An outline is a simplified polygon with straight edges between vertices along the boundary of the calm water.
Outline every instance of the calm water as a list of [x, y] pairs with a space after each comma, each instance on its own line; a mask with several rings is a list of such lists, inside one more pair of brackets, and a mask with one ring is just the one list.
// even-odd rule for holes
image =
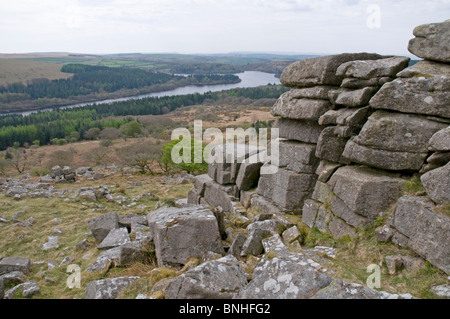
[[[109, 99], [100, 101], [83, 103], [59, 107], [62, 109], [72, 108], [95, 104], [109, 104], [114, 102], [123, 101], [134, 99], [140, 99], [150, 97], [156, 97], [171, 96], [200, 93], [201, 94], [208, 92], [208, 91], [215, 92], [237, 88], [248, 88], [261, 86], [269, 84], [280, 84], [280, 80], [273, 75], [275, 74], [255, 71], [244, 71], [246, 72], [235, 74], [241, 79], [241, 83], [197, 86], [194, 85], [177, 88], [172, 90], [152, 93], [115, 99]], [[17, 114], [27, 115], [38, 111], [28, 111], [26, 112], [14, 113]], [[39, 111], [45, 111], [52, 110], [52, 108], [40, 110]]]

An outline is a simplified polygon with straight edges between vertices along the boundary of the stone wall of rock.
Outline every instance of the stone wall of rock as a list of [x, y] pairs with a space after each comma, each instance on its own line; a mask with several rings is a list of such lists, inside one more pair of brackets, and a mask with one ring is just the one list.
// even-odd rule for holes
[[[343, 54], [321, 57], [295, 62], [286, 68], [281, 77], [282, 84], [293, 89], [282, 95], [273, 107], [272, 114], [279, 117], [276, 123], [280, 138], [280, 157], [278, 173], [258, 176], [253, 167], [248, 181], [237, 178], [245, 165], [223, 164], [210, 165], [209, 175], [197, 177], [195, 190], [191, 190], [189, 203], [199, 204], [203, 202], [213, 206], [221, 206], [226, 212], [233, 209], [232, 201], [239, 199], [268, 213], [287, 213], [301, 215], [303, 223], [338, 237], [355, 235], [358, 229], [373, 222], [393, 210], [388, 223], [382, 228], [395, 243], [408, 246], [436, 266], [448, 273], [450, 262], [449, 234], [450, 216], [438, 212], [447, 211], [450, 201], [450, 59], [448, 55], [450, 39], [450, 20], [442, 23], [417, 27], [414, 31], [415, 39], [411, 40], [409, 50], [414, 54], [425, 59], [411, 66], [409, 58], [365, 53]], [[427, 196], [413, 197], [402, 197], [405, 183], [418, 173]], [[242, 184], [251, 185], [258, 181], [256, 192], [247, 192], [250, 186], [239, 189]]]

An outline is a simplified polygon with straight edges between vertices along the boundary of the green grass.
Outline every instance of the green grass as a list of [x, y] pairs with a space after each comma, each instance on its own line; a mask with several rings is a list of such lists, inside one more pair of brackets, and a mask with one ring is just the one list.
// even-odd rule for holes
[[381, 290], [393, 293], [409, 293], [418, 298], [437, 298], [437, 296], [430, 292], [431, 287], [447, 283], [447, 275], [426, 261], [423, 267], [416, 269], [403, 269], [399, 271], [394, 275], [390, 275], [384, 261], [386, 256], [399, 255], [417, 257], [415, 253], [408, 248], [400, 247], [387, 243], [380, 243], [376, 241], [375, 230], [376, 226], [373, 225], [360, 230], [355, 238], [344, 237], [340, 239], [334, 239], [331, 235], [321, 232], [316, 228], [311, 229], [304, 244], [304, 248], [311, 248], [319, 245], [332, 247], [336, 248], [338, 252], [336, 258], [325, 266], [335, 272], [335, 276], [348, 281], [366, 285], [366, 281], [369, 275], [366, 268], [371, 264], [381, 265]]

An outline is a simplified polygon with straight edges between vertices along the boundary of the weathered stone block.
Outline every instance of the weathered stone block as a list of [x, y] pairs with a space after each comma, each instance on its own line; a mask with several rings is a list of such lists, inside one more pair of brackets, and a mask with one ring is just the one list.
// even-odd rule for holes
[[291, 99], [288, 91], [280, 97], [274, 105], [271, 112], [275, 116], [280, 116], [284, 118], [302, 120], [310, 120], [315, 121], [319, 119], [322, 115], [332, 108], [332, 104], [328, 101], [324, 100], [304, 99]]
[[332, 175], [338, 168], [342, 166], [342, 164], [337, 163], [324, 160], [320, 162], [320, 163], [316, 170], [316, 175], [318, 175], [318, 181], [325, 183], [327, 182]]
[[0, 275], [1, 275], [16, 271], [19, 271], [25, 274], [29, 273], [31, 269], [31, 263], [30, 259], [26, 258], [18, 257], [6, 257], [1, 260], [0, 261]]
[[296, 140], [301, 142], [310, 143], [317, 143], [319, 138], [320, 134], [324, 127], [317, 124], [317, 122], [300, 120], [296, 120], [280, 118], [275, 122], [274, 127], [279, 129], [279, 138], [285, 138], [291, 140]]
[[339, 66], [337, 70], [336, 75], [342, 77], [364, 79], [369, 80], [374, 78], [385, 77], [390, 77], [392, 78], [396, 76], [396, 74], [407, 67], [410, 60], [410, 58], [406, 57], [397, 56], [395, 57], [386, 58], [370, 61], [371, 60], [363, 61], [355, 61], [347, 62]]
[[429, 142], [429, 146], [428, 149], [434, 151], [450, 151], [450, 127], [446, 127], [439, 131], [434, 134], [431, 138]]
[[135, 276], [133, 277], [126, 277], [110, 278], [102, 280], [92, 281], [87, 284], [85, 294], [85, 299], [116, 299], [121, 291], [127, 287], [136, 280], [140, 278]]
[[349, 54], [345, 53], [343, 54], [319, 57], [295, 62], [284, 69], [280, 80], [283, 85], [289, 87], [309, 87], [319, 85], [334, 85], [339, 86], [343, 80], [340, 77], [336, 75], [337, 68], [342, 64], [349, 61], [358, 60], [374, 60], [382, 58], [382, 56], [376, 54], [362, 53]]
[[311, 228], [314, 227], [315, 222], [318, 210], [321, 205], [321, 203], [310, 199], [306, 199], [308, 200], [305, 200], [304, 205], [302, 211], [302, 222]]
[[344, 236], [355, 237], [357, 234], [355, 230], [355, 229], [339, 218], [333, 215], [330, 220], [328, 226], [328, 231], [334, 238], [338, 239]]
[[314, 186], [316, 179], [315, 174], [299, 174], [280, 168], [276, 174], [264, 175], [261, 176], [259, 181], [257, 190], [258, 194], [270, 199], [284, 209], [292, 211], [293, 210], [299, 210], [302, 208], [304, 199], [309, 196]]
[[358, 136], [353, 139], [354, 142], [361, 145], [383, 150], [398, 152], [425, 153], [428, 151], [428, 145], [429, 141], [435, 133], [447, 126], [443, 123], [432, 121], [423, 116], [408, 114], [394, 113], [383, 111], [377, 111], [370, 116]]
[[252, 188], [257, 186], [260, 175], [260, 169], [264, 163], [260, 161], [260, 158], [258, 154], [251, 156], [247, 159], [240, 165], [239, 172], [236, 178], [236, 186], [242, 191], [246, 191]]
[[98, 243], [101, 243], [106, 236], [108, 235], [111, 230], [119, 228], [119, 216], [115, 212], [106, 214], [92, 219], [88, 221], [88, 225], [94, 237]]
[[204, 198], [206, 202], [210, 205], [214, 207], [222, 207], [223, 211], [228, 212], [233, 212], [233, 202], [238, 195], [239, 197], [239, 189], [235, 186], [228, 186], [220, 185], [214, 182], [206, 185], [204, 194]]
[[434, 204], [425, 197], [402, 196], [398, 201], [390, 223], [395, 229], [408, 238], [408, 246], [435, 266], [449, 274], [450, 272], [450, 247], [448, 244], [450, 241], [450, 217], [434, 212]]
[[201, 258], [206, 252], [210, 251], [222, 254], [223, 250], [218, 224], [213, 212], [201, 206], [190, 206], [183, 208], [173, 208], [163, 207], [149, 214], [147, 218], [149, 226], [153, 235], [158, 263], [161, 266], [168, 263], [177, 264], [183, 264], [191, 257]]
[[427, 193], [434, 202], [438, 204], [445, 204], [450, 203], [450, 163], [448, 163], [444, 166], [428, 172], [420, 177], [421, 181]]
[[298, 173], [314, 174], [318, 163], [318, 160], [315, 155], [316, 146], [311, 144], [300, 143], [295, 141], [288, 141], [284, 140], [279, 142], [279, 167], [288, 169], [289, 170]]
[[332, 188], [335, 195], [340, 198], [351, 211], [370, 219], [375, 219], [399, 198], [406, 180], [395, 174], [362, 167], [346, 166], [338, 169], [333, 175], [328, 183]]
[[414, 29], [413, 33], [416, 37], [409, 41], [408, 50], [415, 55], [428, 60], [432, 60], [449, 63], [450, 61], [450, 19], [441, 23], [424, 24], [419, 26]]
[[366, 87], [366, 88], [350, 91], [345, 91], [339, 94], [335, 102], [336, 104], [340, 105], [344, 105], [344, 106], [353, 108], [357, 107], [361, 107], [367, 105], [369, 101], [376, 91], [376, 88]]
[[349, 161], [344, 159], [342, 155], [344, 151], [347, 142], [346, 138], [339, 137], [334, 134], [334, 127], [326, 127], [322, 132], [319, 138], [315, 154], [317, 158], [334, 162], [339, 162], [348, 165]]
[[130, 242], [128, 231], [126, 227], [111, 230], [102, 242], [96, 248], [101, 249], [105, 250], [120, 246]]
[[172, 281], [166, 291], [166, 299], [230, 299], [242, 288], [247, 284], [245, 273], [240, 267], [238, 260], [234, 256], [230, 255], [222, 258], [204, 263], [186, 272]]
[[450, 86], [450, 64], [436, 63], [428, 61], [421, 61], [397, 74], [400, 77], [391, 82], [385, 84], [370, 101], [370, 107], [377, 109], [386, 109], [407, 113], [442, 116], [440, 117], [450, 118], [450, 109], [448, 105]]

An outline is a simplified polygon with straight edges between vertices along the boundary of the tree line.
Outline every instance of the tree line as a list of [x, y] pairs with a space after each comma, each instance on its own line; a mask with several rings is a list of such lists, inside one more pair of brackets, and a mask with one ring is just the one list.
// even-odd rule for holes
[[69, 139], [73, 133], [80, 138], [84, 137], [86, 132], [93, 128], [103, 129], [107, 127], [118, 128], [131, 121], [131, 118], [103, 120], [108, 117], [115, 116], [158, 115], [167, 113], [181, 107], [201, 104], [208, 100], [216, 101], [231, 96], [244, 97], [252, 99], [269, 98], [277, 98], [289, 89], [280, 86], [271, 85], [263, 87], [236, 89], [219, 92], [208, 92], [204, 94], [192, 94], [162, 97], [154, 97], [116, 102], [109, 104], [89, 105], [82, 108], [68, 109], [56, 109], [52, 111], [33, 113], [26, 116], [18, 115], [12, 115], [0, 116], [0, 150], [17, 145], [21, 146], [26, 143], [43, 145], [49, 143], [54, 139]]
[[157, 85], [166, 83], [170, 81], [180, 82], [184, 85], [191, 84], [213, 84], [236, 83], [240, 81], [239, 77], [230, 74], [226, 75], [211, 74], [193, 75], [186, 77], [134, 68], [116, 68], [101, 66], [95, 66], [79, 64], [66, 64], [61, 69], [62, 72], [75, 74], [71, 78], [50, 80], [43, 78], [33, 80], [26, 84], [19, 82], [0, 87], [1, 100], [7, 103], [9, 102], [23, 100], [33, 100], [45, 98], [51, 98], [66, 99], [72, 97], [102, 92], [114, 92], [123, 89], [135, 89]]

